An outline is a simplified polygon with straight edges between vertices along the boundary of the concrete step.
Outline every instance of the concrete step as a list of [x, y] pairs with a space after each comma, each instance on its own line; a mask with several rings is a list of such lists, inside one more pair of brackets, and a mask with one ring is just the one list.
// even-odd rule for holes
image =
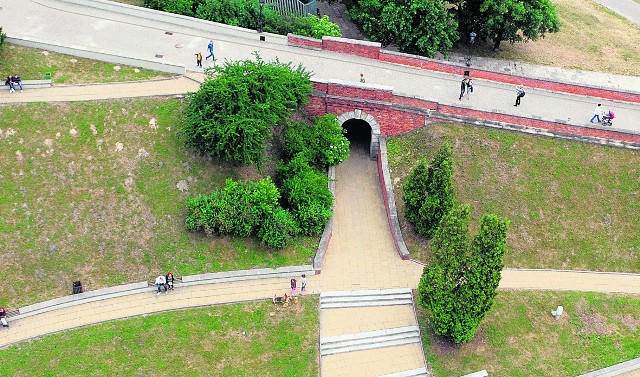
[[403, 327], [344, 335], [321, 338], [320, 343], [321, 356], [325, 356], [340, 353], [395, 346], [413, 343], [421, 341], [419, 330], [417, 326]]
[[411, 289], [389, 289], [387, 290], [371, 290], [322, 292], [320, 298], [320, 303], [321, 309], [349, 307], [376, 306], [399, 305], [413, 305]]
[[419, 368], [411, 370], [382, 375], [377, 377], [430, 377], [430, 375], [427, 370], [427, 369], [423, 367], [424, 368]]

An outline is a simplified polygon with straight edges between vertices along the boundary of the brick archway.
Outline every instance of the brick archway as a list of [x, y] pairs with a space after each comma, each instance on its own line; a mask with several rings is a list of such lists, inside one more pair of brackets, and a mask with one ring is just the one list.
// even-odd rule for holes
[[373, 116], [366, 113], [359, 109], [356, 109], [353, 111], [346, 112], [339, 116], [338, 119], [341, 126], [347, 121], [352, 119], [356, 119], [364, 121], [370, 125], [371, 129], [370, 152], [370, 157], [373, 159], [377, 158], [378, 153], [379, 149], [380, 125], [376, 121]]

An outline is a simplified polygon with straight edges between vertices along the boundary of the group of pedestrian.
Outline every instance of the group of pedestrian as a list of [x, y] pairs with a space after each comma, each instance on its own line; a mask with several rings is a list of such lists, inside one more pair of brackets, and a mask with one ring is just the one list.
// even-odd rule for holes
[[160, 275], [156, 278], [155, 283], [155, 284], [157, 288], [157, 295], [160, 295], [161, 291], [164, 289], [166, 295], [169, 291], [174, 289], [174, 277], [171, 272], [169, 272], [165, 275]]
[[17, 86], [20, 90], [20, 92], [23, 92], [23, 87], [21, 82], [21, 78], [19, 75], [15, 74], [13, 75], [8, 75], [4, 85], [8, 85], [10, 89], [9, 88], [10, 93], [15, 93]]
[[[302, 274], [301, 279], [301, 285], [300, 294], [302, 294], [305, 292], [307, 283], [306, 274]], [[293, 277], [290, 282], [291, 290], [291, 294], [293, 297], [296, 293], [297, 289], [297, 280]]]
[[470, 99], [470, 95], [473, 91], [473, 83], [471, 78], [467, 77], [464, 77], [461, 83], [461, 87], [459, 99], [460, 100], [466, 95], [467, 99]]
[[[215, 63], [214, 45], [213, 40], [210, 40], [208, 46], [207, 44], [207, 49], [209, 53], [210, 54], [205, 57], [205, 60], [208, 60], [210, 57]], [[195, 54], [196, 56], [196, 60], [197, 66], [202, 68], [202, 62], [203, 56], [201, 52], [199, 52]]]

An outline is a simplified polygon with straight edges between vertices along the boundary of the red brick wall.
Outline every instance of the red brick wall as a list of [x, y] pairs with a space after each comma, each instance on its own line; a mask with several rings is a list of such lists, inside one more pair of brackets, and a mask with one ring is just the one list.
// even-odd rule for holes
[[384, 101], [388, 102], [393, 100], [394, 95], [391, 89], [387, 90], [378, 89], [336, 84], [328, 83], [327, 94], [334, 96], [338, 96], [350, 98], [368, 99], [378, 101]]
[[288, 44], [301, 47], [306, 47], [311, 48], [322, 49], [322, 40], [318, 39], [299, 36], [292, 34], [287, 35], [288, 40]]
[[371, 42], [361, 43], [356, 43], [359, 41], [353, 41], [345, 39], [339, 40], [322, 38], [322, 49], [342, 53], [365, 57], [373, 59], [378, 59], [380, 51], [380, 45], [370, 45]]
[[[315, 82], [314, 87], [316, 94], [312, 98], [307, 110], [313, 115], [317, 116], [331, 113], [339, 115], [359, 109], [372, 116], [378, 122], [382, 134], [390, 136], [401, 134], [424, 126], [427, 116], [417, 111], [427, 109], [436, 110], [443, 114], [453, 115], [503, 123], [563, 133], [570, 135], [600, 138], [640, 144], [640, 135], [610, 130], [583, 127], [505, 114], [499, 114], [490, 112], [439, 104], [435, 102], [415, 98], [396, 95], [390, 91], [379, 89], [377, 95], [375, 89], [365, 89], [355, 86], [321, 83]], [[383, 103], [362, 101], [359, 95], [375, 98], [384, 98]], [[340, 98], [326, 98], [323, 93], [328, 93]], [[402, 109], [395, 107], [402, 104]]]

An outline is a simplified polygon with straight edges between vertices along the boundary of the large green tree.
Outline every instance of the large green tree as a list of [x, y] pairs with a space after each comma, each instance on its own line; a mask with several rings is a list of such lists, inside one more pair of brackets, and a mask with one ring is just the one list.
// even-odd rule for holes
[[508, 224], [508, 220], [503, 220], [494, 215], [485, 215], [482, 219], [479, 233], [475, 236], [473, 242], [469, 243], [468, 236], [469, 206], [456, 205], [444, 217], [432, 242], [432, 258], [425, 268], [418, 287], [418, 302], [429, 311], [430, 322], [436, 334], [449, 337], [456, 343], [462, 343], [471, 340], [488, 312], [492, 307], [502, 270]]
[[508, 41], [512, 43], [530, 40], [536, 40], [548, 33], [559, 31], [559, 20], [555, 6], [551, 0], [457, 0], [459, 29], [463, 39], [467, 40], [470, 32], [476, 32], [479, 39], [484, 40], [492, 40], [494, 44], [494, 49], [498, 49], [502, 41]]
[[245, 164], [260, 164], [263, 158], [266, 142], [271, 135], [273, 128], [282, 126], [291, 113], [307, 104], [312, 92], [310, 73], [301, 66], [295, 67], [278, 61], [264, 62], [257, 53], [254, 60], [228, 62], [209, 71], [208, 79], [202, 84], [199, 90], [188, 97], [188, 104], [185, 110], [185, 123], [182, 130], [188, 144], [204, 153]]
[[413, 53], [433, 57], [436, 52], [447, 52], [457, 40], [457, 23], [447, 9], [444, 0], [360, 0], [349, 12], [350, 18], [362, 28], [374, 41], [378, 41], [384, 46], [391, 44], [397, 44], [402, 52]]

